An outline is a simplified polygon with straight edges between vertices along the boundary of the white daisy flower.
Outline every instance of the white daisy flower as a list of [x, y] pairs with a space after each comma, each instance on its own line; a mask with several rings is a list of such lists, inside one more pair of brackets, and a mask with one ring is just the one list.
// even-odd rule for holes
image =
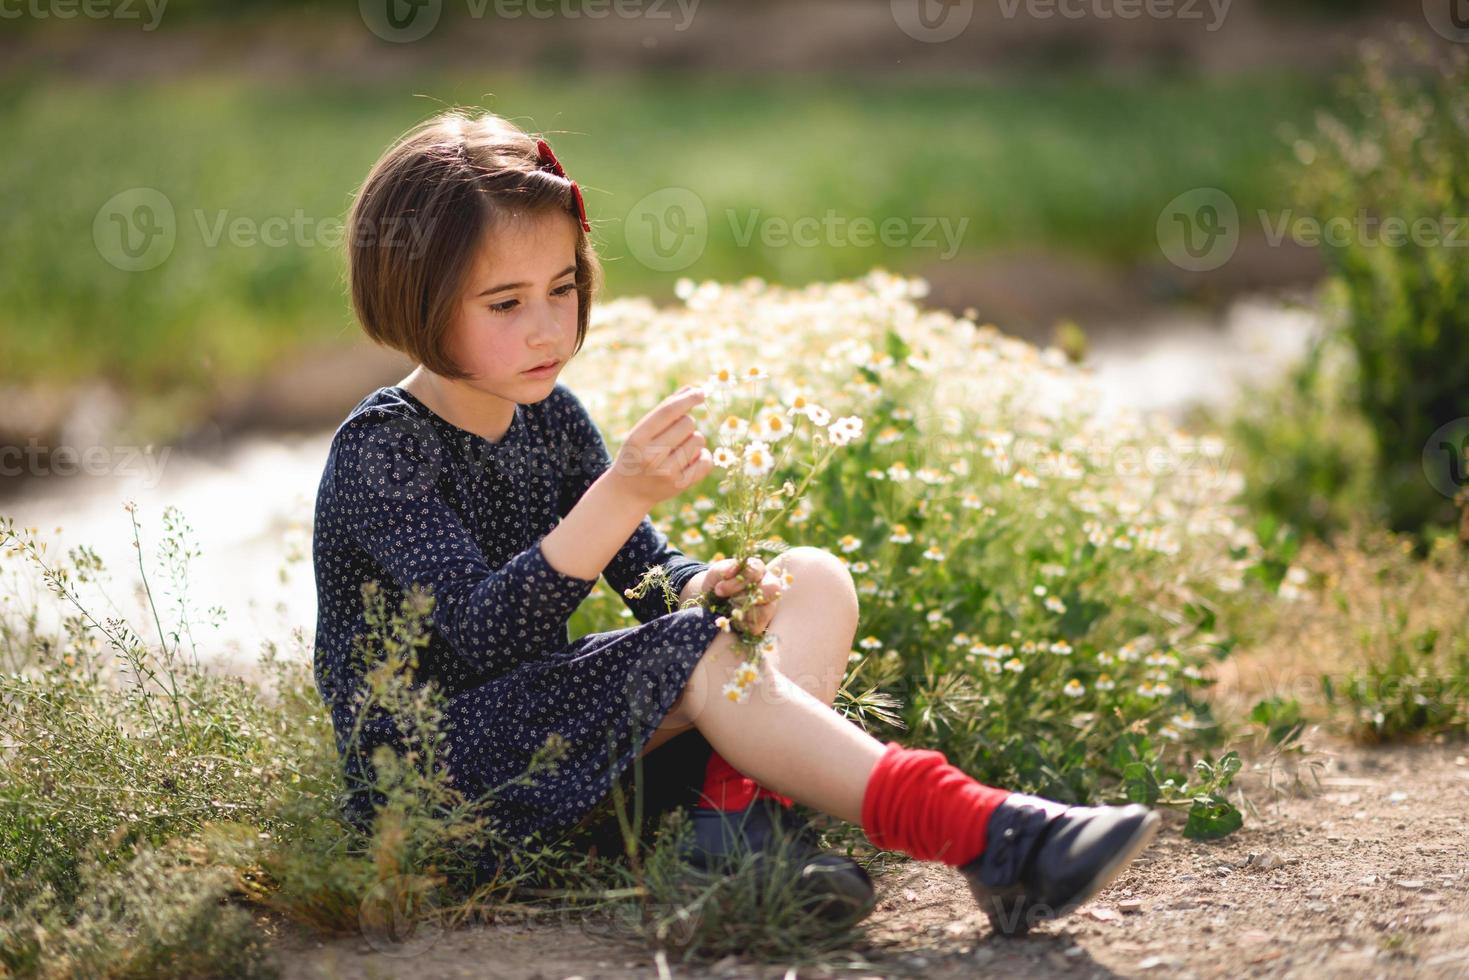
[[749, 429], [749, 424], [746, 420], [735, 415], [729, 415], [720, 423], [717, 434], [719, 439], [726, 444], [734, 444], [741, 440], [746, 434]]
[[801, 415], [809, 417], [813, 411], [825, 411], [803, 392], [798, 391], [791, 397], [788, 412], [793, 415]]
[[757, 440], [748, 444], [745, 448], [743, 456], [744, 460], [744, 471], [746, 475], [758, 477], [766, 475], [773, 469], [774, 461], [767, 444], [762, 441]]
[[856, 416], [846, 416], [833, 421], [827, 428], [828, 435], [834, 445], [845, 445], [858, 438], [862, 434], [863, 422], [861, 418]]
[[733, 366], [721, 365], [716, 367], [704, 383], [705, 388], [723, 388], [730, 387], [737, 383], [739, 379]]
[[755, 437], [771, 442], [776, 442], [790, 435], [795, 430], [788, 418], [775, 409], [766, 409], [760, 413], [752, 427], [751, 432]]
[[1079, 680], [1071, 678], [1062, 689], [1062, 693], [1070, 697], [1077, 698], [1084, 695], [1085, 689]]

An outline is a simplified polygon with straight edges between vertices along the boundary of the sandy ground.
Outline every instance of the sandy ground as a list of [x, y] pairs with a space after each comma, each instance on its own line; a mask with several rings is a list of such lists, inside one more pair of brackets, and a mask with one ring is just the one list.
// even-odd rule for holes
[[1236, 781], [1257, 808], [1240, 831], [1218, 842], [1193, 842], [1182, 837], [1183, 813], [1164, 809], [1164, 830], [1125, 872], [1082, 909], [1019, 940], [993, 935], [956, 873], [941, 865], [902, 861], [878, 877], [882, 902], [865, 924], [866, 939], [850, 956], [869, 965], [835, 972], [726, 960], [695, 970], [635, 946], [618, 945], [592, 923], [504, 923], [423, 935], [398, 948], [358, 937], [322, 941], [287, 929], [278, 939], [287, 978], [506, 977], [528, 978], [914, 976], [933, 978], [991, 976], [1344, 977], [1469, 977], [1469, 820], [1469, 744], [1367, 748], [1312, 735], [1309, 766], [1251, 763]]

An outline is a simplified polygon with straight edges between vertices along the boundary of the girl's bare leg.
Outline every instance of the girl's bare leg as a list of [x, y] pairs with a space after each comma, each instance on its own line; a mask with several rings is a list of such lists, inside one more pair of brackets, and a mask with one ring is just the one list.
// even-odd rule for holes
[[[765, 660], [745, 702], [731, 702], [720, 691], [743, 659], [730, 633], [717, 635], [664, 722], [675, 733], [696, 726], [715, 750], [736, 768], [768, 789], [859, 826], [867, 779], [886, 746], [834, 711], [830, 705], [842, 678], [856, 625], [856, 597], [846, 577], [845, 588], [827, 587], [847, 574], [834, 557], [819, 554], [789, 558], [796, 581], [782, 597], [768, 630], [777, 637], [777, 656]], [[802, 577], [810, 588], [801, 593]]]
[[[768, 563], [774, 575], [789, 570], [795, 580], [782, 594], [766, 633], [775, 638], [776, 651], [772, 661], [777, 669], [827, 705], [832, 705], [844, 678], [859, 619], [858, 597], [850, 574], [840, 559], [824, 549], [807, 546], [790, 547]], [[644, 745], [644, 756], [672, 738], [696, 727], [691, 722], [674, 725], [668, 719]]]

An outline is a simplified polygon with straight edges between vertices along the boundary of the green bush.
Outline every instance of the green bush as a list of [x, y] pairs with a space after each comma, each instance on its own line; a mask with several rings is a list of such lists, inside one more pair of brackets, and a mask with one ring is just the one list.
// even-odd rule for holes
[[[1437, 60], [1415, 45], [1405, 49], [1414, 56], [1406, 67], [1391, 66], [1389, 50], [1376, 44], [1364, 48], [1361, 71], [1344, 84], [1359, 117], [1351, 124], [1323, 112], [1313, 139], [1297, 143], [1298, 168], [1294, 188], [1300, 203], [1322, 221], [1345, 221], [1351, 233], [1323, 238], [1323, 254], [1340, 287], [1345, 313], [1342, 329], [1354, 355], [1353, 403], [1373, 436], [1374, 452], [1362, 463], [1372, 475], [1375, 507], [1380, 507], [1393, 530], [1421, 532], [1430, 524], [1447, 525], [1456, 521], [1453, 501], [1424, 478], [1424, 445], [1440, 427], [1469, 415], [1469, 326], [1469, 226], [1469, 55], [1457, 50]], [[1344, 476], [1332, 463], [1322, 467], [1311, 462], [1288, 464], [1304, 469], [1310, 478], [1295, 489], [1309, 497], [1322, 489], [1314, 479]], [[1389, 221], [1401, 222], [1402, 235], [1389, 230]], [[1330, 432], [1330, 420], [1324, 420], [1314, 432]], [[1311, 454], [1317, 447], [1286, 446]]]

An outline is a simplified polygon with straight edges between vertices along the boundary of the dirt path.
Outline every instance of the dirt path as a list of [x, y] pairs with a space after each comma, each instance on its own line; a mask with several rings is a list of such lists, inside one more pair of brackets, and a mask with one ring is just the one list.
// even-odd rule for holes
[[[1259, 807], [1239, 832], [1219, 842], [1192, 842], [1181, 837], [1182, 815], [1165, 811], [1164, 831], [1127, 871], [1084, 908], [1019, 940], [993, 937], [957, 875], [940, 865], [905, 862], [878, 879], [883, 901], [867, 922], [869, 945], [861, 950], [875, 968], [845, 976], [918, 976], [929, 978], [989, 976], [1344, 977], [1469, 977], [1469, 744], [1370, 749], [1314, 736], [1315, 766], [1290, 773], [1260, 765], [1237, 778]], [[301, 937], [282, 938], [286, 978], [462, 977], [587, 978], [660, 976], [655, 958], [634, 947], [621, 948], [576, 925], [501, 925], [452, 932], [391, 955], [358, 938], [321, 943]], [[821, 976], [829, 974], [728, 963], [694, 973], [674, 963], [667, 975], [712, 977]]]

